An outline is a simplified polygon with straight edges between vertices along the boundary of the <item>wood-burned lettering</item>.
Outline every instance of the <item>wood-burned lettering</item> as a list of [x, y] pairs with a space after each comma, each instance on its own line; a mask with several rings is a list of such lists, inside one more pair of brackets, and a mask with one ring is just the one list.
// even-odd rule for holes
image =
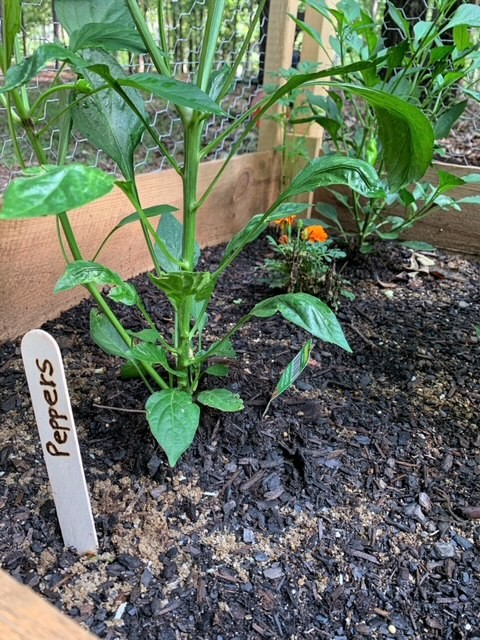
[[54, 368], [51, 362], [46, 358], [42, 363], [37, 359], [35, 360], [37, 368], [40, 372], [40, 384], [43, 388], [43, 396], [49, 408], [48, 410], [49, 424], [53, 431], [52, 439], [46, 443], [46, 449], [49, 454], [54, 457], [63, 456], [70, 456], [69, 452], [61, 449], [61, 446], [66, 444], [68, 439], [68, 433], [71, 429], [68, 425], [68, 417], [58, 411], [57, 406], [59, 399], [56, 382], [54, 376]]

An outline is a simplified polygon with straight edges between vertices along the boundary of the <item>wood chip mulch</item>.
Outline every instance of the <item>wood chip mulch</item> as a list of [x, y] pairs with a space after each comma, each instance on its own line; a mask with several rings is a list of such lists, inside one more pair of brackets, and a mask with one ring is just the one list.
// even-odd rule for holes
[[[81, 558], [62, 544], [19, 354], [18, 342], [0, 346], [0, 505], [0, 558], [2, 567], [97, 635], [108, 640], [347, 639], [376, 638], [480, 640], [480, 406], [479, 341], [475, 327], [480, 324], [480, 263], [444, 253], [431, 258], [436, 265], [413, 272], [410, 251], [393, 247], [382, 248], [377, 256], [352, 262], [343, 272], [356, 299], [343, 301], [338, 315], [353, 350], [352, 356], [326, 343], [316, 343], [310, 364], [291, 390], [273, 402], [266, 417], [261, 417], [279, 374], [307, 338], [303, 332], [278, 318], [248, 324], [234, 341], [240, 358], [224, 383], [244, 397], [247, 409], [239, 415], [206, 411], [194, 445], [173, 471], [150, 435], [141, 412], [147, 394], [140, 384], [118, 380], [119, 362], [101, 354], [88, 338], [88, 302], [45, 326], [59, 342], [64, 356], [100, 544], [98, 556]], [[261, 264], [269, 248], [262, 238], [241, 257], [221, 286], [210, 311], [210, 339], [222, 332], [270, 292], [262, 280]], [[146, 301], [167, 332], [173, 327], [164, 304], [150, 293]], [[221, 248], [205, 250], [208, 265], [219, 263]]]

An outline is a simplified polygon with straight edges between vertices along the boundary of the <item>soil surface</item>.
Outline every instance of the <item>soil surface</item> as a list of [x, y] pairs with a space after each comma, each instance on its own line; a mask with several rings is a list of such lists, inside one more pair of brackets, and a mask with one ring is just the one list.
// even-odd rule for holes
[[[224, 383], [244, 397], [247, 410], [237, 415], [206, 411], [194, 444], [172, 471], [148, 430], [142, 410], [147, 393], [139, 383], [119, 380], [119, 362], [103, 354], [89, 341], [87, 302], [44, 326], [58, 341], [63, 352], [100, 545], [98, 556], [82, 557], [63, 547], [21, 363], [18, 343], [3, 345], [0, 356], [2, 426], [0, 432], [0, 556], [2, 567], [102, 638], [113, 640], [340, 639], [375, 638], [472, 640], [480, 638], [480, 408], [479, 341], [475, 328], [480, 322], [480, 264], [455, 255], [415, 256], [408, 250], [388, 246], [375, 257], [358, 259], [343, 271], [356, 298], [343, 301], [338, 315], [353, 350], [352, 356], [326, 343], [316, 343], [309, 366], [291, 389], [273, 402], [266, 416], [261, 416], [282, 370], [305, 341], [306, 334], [277, 317], [245, 326], [234, 342], [240, 358]], [[211, 338], [224, 331], [256, 302], [271, 294], [257, 271], [269, 249], [262, 238], [237, 263], [221, 284], [211, 309]], [[147, 297], [148, 306], [167, 332], [173, 325], [163, 302]], [[221, 247], [203, 252], [212, 268], [220, 259]], [[136, 280], [142, 289], [145, 277]]]

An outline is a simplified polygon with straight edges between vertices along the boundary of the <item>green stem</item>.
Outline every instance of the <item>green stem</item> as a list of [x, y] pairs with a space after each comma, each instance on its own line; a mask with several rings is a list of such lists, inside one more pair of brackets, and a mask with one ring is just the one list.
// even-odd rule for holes
[[[98, 305], [111, 324], [129, 348], [133, 347], [133, 341], [131, 337], [122, 325], [101, 294], [94, 285], [89, 284], [84, 286]], [[63, 213], [58, 216], [66, 239], [74, 260], [82, 260], [83, 258], [68, 217], [68, 213]], [[142, 362], [140, 366], [158, 385], [161, 389], [168, 389], [168, 386], [152, 365]]]
[[202, 46], [200, 55], [198, 71], [196, 83], [199, 88], [206, 92], [208, 90], [208, 86], [210, 79], [220, 31], [222, 23], [226, 0], [208, 0], [208, 12], [204, 35], [202, 41]]
[[[183, 187], [183, 201], [184, 205], [183, 218], [182, 258], [185, 271], [193, 271], [195, 267], [194, 261], [195, 247], [196, 216], [198, 208], [197, 197], [197, 187], [200, 158], [200, 151], [201, 137], [203, 124], [194, 117], [190, 123], [186, 125], [184, 132], [185, 148], [185, 157]], [[176, 328], [175, 346], [178, 352], [177, 367], [180, 371], [188, 371], [192, 357], [190, 326], [194, 296], [186, 296], [178, 306], [177, 312], [178, 320]]]
[[232, 84], [236, 77], [236, 72], [239, 66], [242, 61], [250, 43], [255, 30], [261, 17], [266, 1], [267, 0], [260, 0], [253, 18], [251, 22], [247, 33], [243, 41], [241, 48], [236, 57], [219, 95], [216, 101], [220, 102], [228, 93]]
[[66, 113], [74, 107], [80, 104], [94, 94], [106, 89], [110, 87], [107, 83], [93, 90], [89, 93], [81, 96], [69, 104], [55, 115], [46, 125], [37, 131], [37, 136], [41, 136], [44, 132], [52, 127], [52, 125], [56, 123], [64, 117]]
[[[162, 273], [152, 242], [150, 235], [168, 260], [180, 268], [185, 266], [183, 262], [178, 260], [173, 256], [164, 242], [155, 230], [150, 222], [148, 217], [145, 213], [141, 204], [135, 180], [127, 182], [116, 182], [117, 185], [129, 199], [139, 216], [147, 245], [154, 265], [158, 275]], [[110, 237], [119, 228], [118, 224], [107, 236], [100, 246], [95, 255], [96, 257]], [[132, 184], [133, 191], [127, 186]]]
[[[21, 63], [24, 58], [22, 49], [20, 46], [18, 35], [16, 35], [14, 42], [14, 50], [15, 60], [17, 65]], [[29, 98], [27, 88], [25, 85], [22, 85], [20, 90], [21, 92], [21, 99], [25, 110], [29, 111]]]
[[216, 137], [209, 143], [203, 147], [201, 154], [202, 159], [207, 157], [211, 153], [227, 138], [246, 120], [252, 115], [256, 113], [262, 106], [266, 102], [271, 98], [268, 95], [251, 107], [232, 124]]
[[55, 93], [63, 91], [69, 91], [75, 88], [75, 84], [65, 84], [53, 86], [45, 90], [33, 104], [29, 111], [31, 118], [44, 101], [48, 99], [49, 96]]
[[167, 53], [168, 49], [168, 43], [166, 33], [166, 26], [164, 16], [164, 0], [157, 0], [157, 11], [158, 23], [160, 42], [161, 48], [164, 53]]
[[140, 36], [142, 39], [156, 69], [159, 73], [167, 76], [171, 76], [171, 72], [169, 66], [157, 45], [152, 35], [139, 6], [136, 0], [126, 0], [129, 11], [134, 21]]
[[[13, 144], [15, 155], [22, 169], [22, 170], [26, 168], [26, 164], [22, 154], [16, 133], [15, 127], [15, 123], [17, 120], [16, 115], [12, 107], [12, 97], [9, 92], [6, 97], [7, 122], [10, 135]], [[18, 118], [18, 122], [22, 122], [20, 118]]]
[[[152, 234], [157, 242], [157, 245], [160, 239], [154, 230], [143, 209], [140, 202], [136, 181], [134, 176], [132, 183], [133, 189], [133, 193], [126, 189], [124, 192], [130, 200], [139, 216], [142, 230], [147, 247], [155, 269], [158, 275], [160, 275], [162, 271], [155, 251], [154, 245], [150, 236], [150, 232]], [[167, 248], [165, 246], [162, 250]]]

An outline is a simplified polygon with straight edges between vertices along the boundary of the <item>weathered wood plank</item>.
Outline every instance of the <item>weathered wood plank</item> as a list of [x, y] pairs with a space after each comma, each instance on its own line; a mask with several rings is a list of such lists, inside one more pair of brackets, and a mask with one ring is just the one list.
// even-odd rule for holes
[[89, 633], [69, 618], [62, 614], [27, 587], [20, 584], [1, 570], [0, 573], [0, 639], [5, 640], [94, 640], [94, 636]]
[[[265, 58], [264, 79], [265, 84], [277, 83], [273, 75], [281, 69], [289, 69], [292, 65], [293, 48], [295, 36], [295, 24], [288, 14], [297, 15], [299, 0], [275, 0], [270, 3], [269, 13], [267, 45]], [[283, 144], [283, 129], [276, 122], [263, 118], [260, 123], [258, 151], [269, 151]], [[281, 107], [276, 105], [268, 113], [273, 114], [280, 112]]]
[[[479, 205], [464, 204], [461, 212], [437, 210], [430, 216], [419, 222], [401, 238], [428, 242], [439, 248], [455, 252], [472, 255], [480, 255], [480, 209]], [[476, 167], [461, 166], [438, 162], [428, 172], [422, 181], [430, 181], [436, 185], [438, 169], [443, 170], [461, 177], [471, 173], [480, 172]], [[318, 190], [315, 194], [315, 202], [327, 202], [333, 204], [337, 209], [342, 225], [348, 231], [354, 231], [353, 220], [346, 210], [341, 210], [337, 201], [326, 190]], [[458, 197], [480, 195], [480, 189], [478, 184], [468, 184], [457, 188], [449, 194]]]
[[[53, 216], [29, 221], [1, 222], [0, 227], [0, 341], [14, 338], [52, 318], [79, 302], [86, 294], [80, 289], [57, 295], [53, 294], [54, 285], [66, 266], [58, 244]], [[251, 216], [266, 209], [272, 201], [277, 190], [280, 173], [279, 164], [271, 151], [237, 157], [231, 162], [208, 201], [198, 214], [198, 239], [201, 246], [214, 245], [228, 240], [245, 225]], [[132, 207], [120, 189], [70, 215], [85, 259], [92, 259], [97, 249], [110, 230], [125, 216], [132, 212]], [[126, 279], [152, 268], [139, 225], [131, 224], [120, 229], [99, 256], [99, 261], [119, 273]], [[143, 207], [167, 203], [182, 209], [182, 193], [181, 180], [173, 169], [139, 176], [139, 187]], [[199, 179], [199, 192], [203, 193], [222, 165], [222, 160], [202, 164]]]

